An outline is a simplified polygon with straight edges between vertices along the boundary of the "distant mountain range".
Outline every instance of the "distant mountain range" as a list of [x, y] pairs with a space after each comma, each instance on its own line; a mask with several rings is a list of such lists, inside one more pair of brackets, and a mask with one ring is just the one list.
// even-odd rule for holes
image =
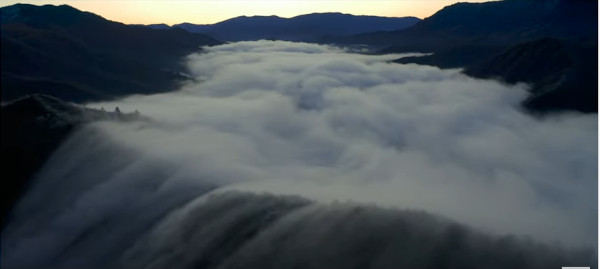
[[179, 62], [183, 56], [195, 51], [199, 51], [201, 46], [222, 43], [203, 34], [194, 34], [181, 29], [157, 30], [144, 27], [138, 27], [110, 21], [91, 13], [83, 12], [66, 5], [56, 6], [49, 5], [41, 6], [18, 4], [1, 8], [1, 97], [3, 101], [10, 100], [29, 93], [46, 93], [70, 101], [84, 102], [93, 100], [110, 99], [130, 94], [163, 92], [175, 89], [177, 80], [185, 67]]
[[[338, 13], [314, 13], [288, 18], [283, 18], [276, 16], [255, 16], [249, 17], [243, 16], [208, 25], [201, 25], [186, 23], [174, 25], [169, 28], [181, 28], [194, 33], [203, 33], [223, 41], [234, 41], [268, 39], [295, 41], [315, 41], [327, 37], [338, 37], [378, 31], [390, 31], [404, 29], [414, 25], [421, 20], [415, 17], [392, 17], [360, 16]], [[156, 24], [148, 26], [157, 29], [169, 29], [168, 25], [162, 24]]]
[[181, 63], [182, 57], [207, 45], [215, 45], [225, 41], [272, 39], [346, 45], [363, 44], [383, 48], [379, 53], [420, 52], [434, 52], [430, 56], [401, 58], [397, 62], [433, 65], [443, 68], [464, 68], [465, 73], [475, 77], [500, 79], [508, 83], [525, 82], [532, 85], [532, 95], [524, 104], [533, 111], [574, 110], [585, 112], [597, 112], [597, 76], [598, 2], [582, 0], [506, 0], [482, 3], [459, 3], [446, 7], [423, 21], [413, 17], [395, 18], [360, 16], [337, 13], [315, 13], [287, 19], [274, 16], [239, 17], [210, 25], [179, 24], [171, 27], [164, 24], [145, 26], [126, 25], [106, 20], [94, 14], [80, 11], [68, 6], [36, 6], [19, 4], [1, 8], [1, 65], [2, 100], [12, 99], [30, 93], [46, 93], [71, 101], [80, 102], [113, 98], [136, 93], [147, 94], [174, 90], [185, 69]]

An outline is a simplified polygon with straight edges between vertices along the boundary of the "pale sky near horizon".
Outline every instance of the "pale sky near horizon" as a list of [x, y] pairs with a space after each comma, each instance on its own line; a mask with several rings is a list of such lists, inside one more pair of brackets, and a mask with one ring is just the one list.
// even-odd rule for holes
[[44, 0], [25, 0], [19, 1], [3, 0], [0, 6], [6, 6], [18, 3], [25, 3], [38, 5], [51, 4], [56, 5], [67, 4], [84, 11], [92, 12], [110, 20], [131, 24], [150, 24], [159, 23], [174, 24], [186, 22], [198, 24], [211, 24], [242, 15], [250, 16], [257, 15], [276, 15], [282, 17], [288, 17], [317, 12], [339, 12], [357, 15], [371, 15], [393, 17], [413, 16], [421, 18], [429, 17], [445, 6], [458, 2], [487, 2], [483, 0], [464, 0], [460, 1], [442, 0], [294, 0], [260, 0], [256, 1], [240, 0], [177, 0], [173, 1], [161, 0], [72, 0], [68, 1]]

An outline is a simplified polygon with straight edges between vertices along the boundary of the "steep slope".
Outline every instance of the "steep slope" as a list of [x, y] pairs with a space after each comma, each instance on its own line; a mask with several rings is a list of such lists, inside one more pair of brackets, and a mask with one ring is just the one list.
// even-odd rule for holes
[[392, 46], [395, 50], [440, 51], [452, 46], [469, 45], [512, 45], [516, 43], [544, 37], [570, 38], [592, 37], [597, 36], [597, 2], [581, 0], [560, 0], [540, 1], [518, 0], [505, 0], [482, 3], [459, 3], [445, 7], [430, 17], [421, 21], [414, 26], [403, 30], [360, 34], [337, 39], [323, 40], [327, 42]]
[[390, 32], [381, 32], [350, 36], [345, 38], [329, 41], [339, 43], [355, 43], [388, 46], [380, 52], [387, 53], [413, 51], [435, 53], [425, 57], [408, 57], [398, 60], [399, 63], [413, 63], [431, 65], [443, 68], [467, 68], [466, 74], [483, 78], [496, 78], [510, 83], [525, 82], [532, 85], [532, 97], [525, 103], [528, 108], [537, 111], [575, 110], [583, 112], [597, 112], [596, 98], [597, 94], [597, 48], [598, 26], [597, 1], [565, 0], [539, 1], [517, 0], [500, 1], [481, 3], [459, 3], [446, 7], [430, 17], [405, 30]]
[[121, 113], [82, 108], [47, 95], [36, 95], [24, 97], [2, 105], [0, 109], [1, 113], [1, 154], [2, 208], [1, 217], [4, 224], [4, 218], [15, 202], [27, 186], [32, 177], [45, 162], [53, 151], [65, 140], [68, 135], [82, 124], [93, 121], [102, 120], [111, 120], [128, 121], [142, 119], [137, 113]]
[[1, 8], [1, 66], [2, 100], [6, 101], [29, 93], [48, 93], [69, 101], [83, 101], [107, 99], [134, 93], [152, 93], [168, 91], [173, 89], [184, 68], [179, 62], [181, 57], [194, 51], [199, 50], [201, 46], [221, 43], [203, 34], [192, 34], [180, 29], [158, 30], [143, 27], [126, 25], [106, 20], [94, 14], [80, 11], [69, 6], [38, 6], [18, 4], [12, 6]]
[[520, 44], [510, 48], [495, 56], [467, 67], [464, 72], [471, 76], [483, 78], [499, 78], [508, 83], [525, 82], [531, 84], [532, 95], [525, 102], [526, 107], [535, 110], [545, 110], [570, 109], [585, 112], [596, 112], [598, 95], [597, 88], [597, 46], [587, 43], [566, 41], [549, 38], [545, 38]]
[[343, 36], [376, 31], [388, 31], [402, 29], [409, 27], [420, 21], [418, 18], [412, 17], [395, 18], [371, 16], [356, 16], [348, 14], [336, 13], [314, 13], [294, 17], [288, 19], [275, 16], [255, 16], [249, 17], [243, 16], [234, 18], [218, 23], [210, 25], [196, 25], [188, 23], [175, 25], [172, 27], [179, 27], [192, 32], [209, 34], [220, 40], [231, 41], [271, 39], [294, 41], [315, 41], [325, 36]]

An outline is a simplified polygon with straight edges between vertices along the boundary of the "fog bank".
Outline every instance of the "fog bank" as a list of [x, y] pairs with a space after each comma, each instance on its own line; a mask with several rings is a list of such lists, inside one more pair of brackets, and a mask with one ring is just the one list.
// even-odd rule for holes
[[[234, 43], [206, 48], [206, 52], [187, 57], [192, 77], [178, 92], [148, 96], [134, 96], [118, 101], [93, 104], [89, 107], [119, 107], [123, 112], [138, 110], [153, 121], [133, 123], [100, 122], [84, 128], [63, 145], [39, 175], [39, 182], [17, 207], [14, 220], [2, 236], [2, 258], [4, 264], [59, 264], [66, 268], [123, 254], [120, 263], [142, 267], [168, 267], [179, 261], [184, 268], [199, 260], [183, 248], [155, 261], [152, 253], [162, 253], [186, 229], [186, 219], [195, 226], [206, 224], [192, 242], [200, 242], [213, 231], [218, 235], [248, 227], [260, 232], [255, 242], [237, 242], [233, 259], [215, 258], [223, 268], [234, 268], [239, 260], [262, 267], [261, 259], [274, 252], [265, 243], [285, 236], [288, 225], [310, 230], [296, 232], [284, 253], [297, 253], [314, 244], [307, 232], [329, 222], [340, 223], [351, 207], [335, 207], [335, 201], [370, 204], [355, 222], [366, 231], [382, 231], [399, 240], [404, 237], [378, 225], [393, 225], [399, 210], [420, 210], [440, 216], [444, 223], [462, 223], [479, 234], [528, 236], [537, 242], [574, 247], [596, 246], [597, 233], [597, 116], [566, 113], [537, 119], [521, 111], [519, 104], [527, 95], [527, 85], [508, 86], [495, 81], [472, 79], [455, 70], [442, 70], [432, 67], [389, 63], [402, 55], [363, 55], [346, 53], [342, 49], [312, 44], [272, 41]], [[232, 191], [289, 195], [296, 198], [267, 198], [273, 196], [242, 194], [249, 200], [216, 211], [229, 215], [215, 221], [210, 213], [188, 213], [206, 192], [226, 195]], [[273, 212], [274, 217], [256, 227], [253, 221], [240, 223], [238, 218], [249, 212]], [[74, 246], [78, 249], [97, 249], [93, 257], [60, 251]], [[199, 253], [221, 246], [206, 244]], [[382, 266], [398, 263], [382, 258]], [[199, 206], [198, 212], [217, 210]], [[40, 245], [44, 251], [32, 250], [32, 245]], [[359, 246], [365, 242], [357, 239], [352, 244]]]

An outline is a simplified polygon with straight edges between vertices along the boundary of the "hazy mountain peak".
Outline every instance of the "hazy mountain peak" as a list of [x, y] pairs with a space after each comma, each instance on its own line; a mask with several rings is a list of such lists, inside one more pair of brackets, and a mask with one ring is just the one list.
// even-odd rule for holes
[[159, 23], [161, 24], [156, 24], [142, 25], [139, 26], [145, 26], [155, 29], [167, 29], [171, 28], [170, 26], [164, 23]]
[[335, 12], [327, 12], [325, 13], [314, 13], [301, 15], [290, 18], [284, 18], [276, 16], [241, 16], [226, 20], [215, 24], [207, 25], [195, 25], [187, 23], [174, 25], [192, 32], [208, 34], [218, 39], [228, 41], [252, 40], [265, 39], [274, 39], [294, 41], [314, 41], [324, 36], [342, 36], [375, 31], [387, 31], [403, 29], [411, 26], [421, 20], [415, 17], [406, 17], [396, 18], [392, 17], [360, 16]]
[[241, 21], [254, 20], [273, 20], [284, 19], [284, 18], [274, 15], [258, 15], [248, 16], [242, 15], [244, 16], [240, 16], [228, 19], [218, 23], [233, 22]]

